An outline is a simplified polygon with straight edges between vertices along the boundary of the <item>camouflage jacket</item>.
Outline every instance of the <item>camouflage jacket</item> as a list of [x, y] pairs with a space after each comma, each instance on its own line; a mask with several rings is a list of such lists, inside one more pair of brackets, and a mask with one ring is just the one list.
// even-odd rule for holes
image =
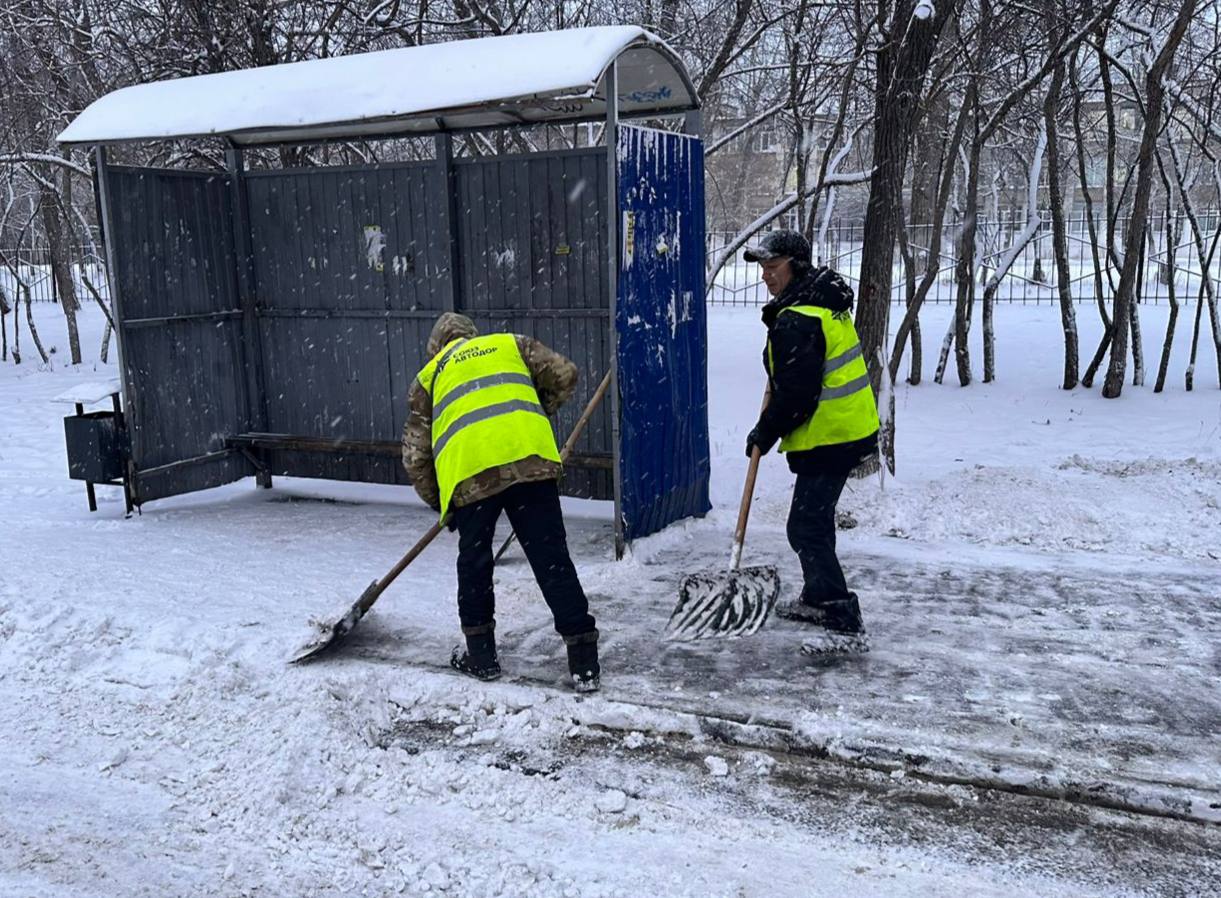
[[[409, 393], [409, 413], [402, 436], [402, 461], [416, 492], [425, 503], [437, 510], [440, 506], [440, 492], [433, 461], [432, 442], [432, 397], [416, 379], [412, 383]], [[533, 378], [540, 402], [548, 416], [553, 414], [573, 395], [578, 377], [577, 365], [534, 338], [516, 335], [517, 346]], [[460, 482], [455, 489], [451, 502], [455, 506], [469, 505], [492, 496], [517, 483], [557, 479], [563, 470], [559, 464], [536, 455], [518, 461], [489, 469]], [[438, 321], [428, 342], [427, 358], [431, 359], [452, 339], [477, 336], [477, 330], [468, 317], [446, 312]]]

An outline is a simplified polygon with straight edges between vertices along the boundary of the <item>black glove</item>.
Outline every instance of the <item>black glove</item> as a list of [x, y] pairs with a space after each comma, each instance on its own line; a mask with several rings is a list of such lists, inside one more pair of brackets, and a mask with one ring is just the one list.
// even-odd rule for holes
[[451, 512], [444, 522], [446, 527], [451, 533], [457, 531], [458, 527], [456, 516]]
[[745, 453], [747, 457], [751, 457], [754, 448], [759, 448], [761, 455], [765, 455], [771, 447], [771, 442], [763, 439], [759, 432], [759, 428], [755, 426], [748, 435], [746, 442]]

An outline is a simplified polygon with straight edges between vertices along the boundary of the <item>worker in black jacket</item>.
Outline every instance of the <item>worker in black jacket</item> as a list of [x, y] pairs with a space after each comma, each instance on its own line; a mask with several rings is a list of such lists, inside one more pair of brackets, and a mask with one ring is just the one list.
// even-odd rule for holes
[[868, 644], [857, 595], [848, 589], [836, 552], [836, 505], [852, 469], [876, 453], [879, 421], [860, 342], [850, 316], [854, 293], [840, 275], [828, 267], [812, 267], [810, 244], [794, 231], [773, 231], [744, 253], [745, 260], [761, 263], [764, 283], [773, 298], [761, 311], [768, 333], [763, 362], [769, 378], [770, 397], [746, 443], [747, 455], [757, 446], [765, 454], [778, 442], [797, 478], [787, 528], [789, 542], [800, 560], [804, 586], [798, 600], [777, 606], [777, 615], [819, 627], [817, 634], [804, 642], [802, 649], [812, 654], [868, 650]]

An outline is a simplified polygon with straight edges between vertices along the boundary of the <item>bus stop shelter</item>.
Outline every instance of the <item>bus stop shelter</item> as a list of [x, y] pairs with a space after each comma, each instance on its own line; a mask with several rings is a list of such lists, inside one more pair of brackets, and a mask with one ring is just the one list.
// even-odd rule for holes
[[[608, 370], [613, 387], [571, 455], [561, 487], [566, 494], [615, 502], [616, 546], [709, 509], [704, 248], [703, 158], [697, 97], [679, 57], [657, 37], [637, 27], [622, 26], [482, 38], [156, 82], [120, 89], [90, 104], [59, 137], [60, 143], [94, 146], [97, 192], [119, 348], [123, 408], [108, 424], [119, 438], [69, 441], [69, 457], [115, 446], [134, 505], [255, 476], [266, 487], [275, 475], [405, 484], [398, 451], [411, 379], [424, 363], [428, 332], [439, 313], [456, 310], [472, 317], [481, 330], [533, 335], [576, 361], [582, 373], [578, 394], [553, 420], [561, 440]], [[249, 148], [427, 136], [435, 141], [435, 158], [421, 162], [253, 170], [246, 165]], [[597, 146], [510, 155], [455, 156], [453, 135], [534, 125], [582, 123], [603, 129]], [[228, 147], [225, 172], [124, 166], [107, 159], [110, 144], [221, 137]], [[679, 119], [682, 130], [642, 128], [636, 122]]]

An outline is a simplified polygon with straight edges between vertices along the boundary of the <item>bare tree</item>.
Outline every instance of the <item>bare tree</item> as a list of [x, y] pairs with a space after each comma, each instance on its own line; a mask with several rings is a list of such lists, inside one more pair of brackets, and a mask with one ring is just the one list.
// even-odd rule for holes
[[1044, 153], [1047, 143], [1047, 131], [1041, 127], [1029, 168], [1025, 226], [1015, 237], [1010, 247], [1000, 255], [996, 268], [986, 284], [983, 297], [984, 356], [984, 382], [992, 382], [995, 378], [995, 351], [994, 314], [995, 298], [1001, 284], [1022, 250], [1035, 236], [1042, 225], [1042, 220], [1038, 210], [1038, 189]]
[[1176, 275], [1175, 260], [1179, 237], [1174, 205], [1175, 191], [1166, 172], [1162, 154], [1158, 151], [1156, 158], [1160, 178], [1162, 182], [1165, 196], [1165, 232], [1168, 256], [1165, 281], [1168, 291], [1168, 300], [1170, 308], [1159, 366], [1154, 388], [1155, 393], [1163, 392], [1168, 372], [1171, 352], [1175, 330], [1180, 310], [1176, 292]]
[[1146, 75], [1144, 106], [1145, 120], [1137, 162], [1137, 179], [1119, 283], [1115, 296], [1114, 329], [1109, 367], [1102, 391], [1105, 398], [1117, 398], [1121, 395], [1127, 360], [1128, 327], [1130, 323], [1137, 269], [1144, 240], [1152, 181], [1152, 171], [1155, 147], [1163, 122], [1163, 98], [1165, 91], [1163, 80], [1195, 10], [1196, 0], [1183, 0], [1171, 30]]
[[[917, 0], [883, 0], [878, 7], [879, 20], [886, 23], [875, 59], [873, 172], [863, 230], [858, 307], [856, 321], [875, 392], [880, 391], [885, 365], [884, 349], [889, 317], [896, 232], [895, 208], [900, 207], [908, 154], [928, 68], [947, 20], [954, 14], [954, 4], [945, 3], [931, 14], [922, 6], [922, 16], [916, 16]], [[889, 467], [893, 473], [893, 451], [885, 451]]]
[[[1071, 290], [1072, 277], [1070, 268], [1063, 191], [1063, 162], [1060, 155], [1060, 113], [1066, 65], [1059, 59], [1053, 69], [1043, 109], [1048, 161], [1048, 200], [1052, 222], [1053, 249], [1064, 339], [1064, 362], [1062, 388], [1068, 390], [1076, 388], [1079, 378], [1079, 349], [1076, 319]], [[1058, 30], [1061, 26], [1049, 4], [1047, 16], [1050, 30], [1049, 45], [1060, 44]]]

